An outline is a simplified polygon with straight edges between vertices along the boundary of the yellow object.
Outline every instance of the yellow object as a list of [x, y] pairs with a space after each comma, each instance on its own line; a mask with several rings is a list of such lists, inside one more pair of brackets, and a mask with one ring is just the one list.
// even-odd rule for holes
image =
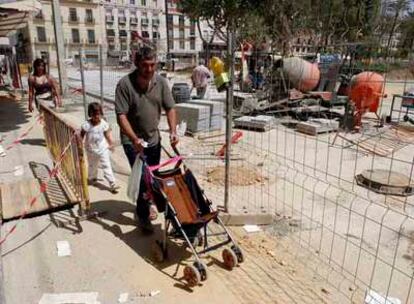
[[220, 92], [226, 89], [228, 84], [230, 81], [227, 73], [225, 72], [224, 65], [223, 61], [219, 58], [215, 56], [211, 58], [210, 63], [210, 68], [213, 72], [214, 76], [214, 82], [219, 92]]
[[216, 77], [220, 76], [220, 74], [224, 73], [224, 65], [223, 61], [219, 58], [214, 56], [214, 57], [211, 58], [210, 63], [210, 68], [213, 72], [214, 76]]
[[223, 73], [218, 76], [214, 78], [214, 82], [218, 91], [220, 92], [225, 90], [227, 87], [228, 82], [229, 84], [229, 78], [227, 73]]

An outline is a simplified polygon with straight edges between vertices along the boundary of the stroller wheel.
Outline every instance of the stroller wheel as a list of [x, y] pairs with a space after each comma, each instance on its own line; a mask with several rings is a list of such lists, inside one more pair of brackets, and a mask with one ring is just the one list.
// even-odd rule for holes
[[162, 263], [165, 259], [165, 255], [162, 249], [162, 244], [161, 244], [157, 241], [152, 245], [151, 249], [151, 253], [153, 258], [155, 262], [160, 263]]
[[207, 268], [205, 264], [206, 263], [200, 262], [202, 261], [198, 262], [197, 261], [193, 263], [193, 265], [199, 272], [201, 277], [201, 281], [203, 281], [207, 280]]
[[201, 276], [200, 273], [196, 267], [192, 265], [186, 265], [184, 269], [184, 278], [187, 282], [190, 287], [191, 287], [195, 286], [199, 284], [201, 280]]
[[235, 254], [237, 258], [238, 262], [239, 263], [243, 263], [244, 261], [244, 256], [242, 251], [240, 247], [236, 245], [233, 245], [231, 248], [231, 249]]
[[235, 253], [231, 250], [227, 248], [224, 248], [222, 252], [222, 256], [225, 266], [230, 270], [231, 270], [238, 265], [238, 259]]

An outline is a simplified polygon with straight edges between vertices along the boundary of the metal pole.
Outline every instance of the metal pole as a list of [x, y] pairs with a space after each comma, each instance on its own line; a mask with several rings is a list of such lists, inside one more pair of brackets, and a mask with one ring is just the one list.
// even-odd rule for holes
[[86, 93], [85, 82], [84, 74], [83, 59], [83, 51], [81, 47], [79, 50], [79, 57], [80, 67], [81, 79], [82, 91], [84, 108], [85, 120], [89, 119], [88, 118], [87, 107]]
[[53, 20], [54, 25], [55, 43], [57, 58], [57, 64], [58, 68], [59, 80], [60, 91], [63, 97], [65, 97], [67, 93], [67, 75], [63, 60], [64, 60], [64, 46], [62, 24], [60, 8], [59, 0], [52, 0]]
[[230, 187], [229, 183], [230, 175], [230, 156], [231, 148], [232, 126], [232, 119], [233, 97], [233, 90], [234, 68], [235, 56], [233, 51], [234, 47], [235, 33], [232, 25], [230, 25], [228, 32], [228, 58], [230, 58], [229, 67], [229, 74], [230, 82], [227, 90], [226, 103], [226, 138], [225, 161], [225, 187], [224, 208], [225, 212], [229, 212], [229, 197]]
[[165, 6], [166, 29], [166, 33], [167, 49], [166, 60], [167, 58], [167, 64], [169, 64], [170, 56], [170, 46], [169, 41], [170, 43], [169, 30], [169, 24], [168, 19], [169, 14], [168, 7], [168, 0], [164, 0]]
[[101, 44], [99, 47], [100, 65], [100, 98], [101, 104], [103, 107], [104, 100], [103, 83], [103, 48]]

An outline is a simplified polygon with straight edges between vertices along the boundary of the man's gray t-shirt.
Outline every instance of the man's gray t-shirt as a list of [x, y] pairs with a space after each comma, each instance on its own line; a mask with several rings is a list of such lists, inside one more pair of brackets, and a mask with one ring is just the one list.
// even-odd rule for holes
[[[140, 91], [137, 85], [137, 69], [121, 79], [117, 84], [115, 96], [115, 110], [117, 115], [122, 114], [126, 115], [132, 128], [138, 137], [144, 139], [151, 146], [157, 145], [160, 141], [160, 137], [158, 128], [162, 109], [167, 111], [173, 108], [175, 104], [167, 80], [159, 75], [155, 74], [149, 85], [148, 89], [145, 93]], [[131, 143], [128, 137], [121, 132], [121, 144]]]

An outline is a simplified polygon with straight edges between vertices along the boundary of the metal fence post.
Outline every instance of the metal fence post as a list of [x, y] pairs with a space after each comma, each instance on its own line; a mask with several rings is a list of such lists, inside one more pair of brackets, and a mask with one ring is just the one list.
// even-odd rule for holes
[[81, 82], [82, 88], [83, 102], [84, 106], [85, 120], [89, 119], [88, 118], [87, 107], [86, 93], [85, 82], [84, 72], [83, 61], [83, 50], [81, 47], [79, 50], [79, 60], [80, 64]]
[[234, 67], [234, 63], [235, 59], [233, 50], [234, 38], [234, 30], [231, 25], [228, 34], [228, 55], [230, 59], [229, 69], [230, 75], [230, 81], [229, 86], [227, 91], [226, 106], [226, 140], [225, 163], [225, 183], [224, 206], [224, 211], [227, 212], [229, 211], [229, 195], [230, 187], [229, 183], [230, 175], [230, 156], [231, 148], [232, 126], [232, 119], [233, 97], [233, 89]]
[[99, 47], [99, 55], [100, 73], [100, 101], [102, 106], [103, 106], [104, 100], [103, 83], [103, 48], [101, 44]]

